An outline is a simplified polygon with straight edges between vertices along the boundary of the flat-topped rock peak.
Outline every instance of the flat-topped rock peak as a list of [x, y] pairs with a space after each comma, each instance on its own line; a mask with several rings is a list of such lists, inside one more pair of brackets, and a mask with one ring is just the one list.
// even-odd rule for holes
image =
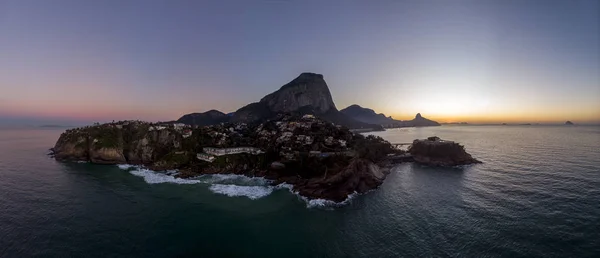
[[323, 75], [314, 73], [302, 73], [296, 78], [284, 85], [278, 90], [262, 98], [260, 102], [265, 104], [271, 111], [278, 112], [293, 112], [303, 107], [310, 106], [318, 113], [324, 113], [330, 110], [337, 110], [328, 86], [323, 77]]

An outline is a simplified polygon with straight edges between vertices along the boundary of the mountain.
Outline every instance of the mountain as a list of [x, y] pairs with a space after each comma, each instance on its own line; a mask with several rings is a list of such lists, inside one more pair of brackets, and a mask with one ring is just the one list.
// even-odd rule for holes
[[396, 123], [401, 121], [391, 119], [393, 118], [387, 117], [382, 113], [376, 114], [374, 110], [368, 108], [364, 108], [355, 104], [339, 111], [350, 117], [362, 122], [375, 124], [386, 125]]
[[322, 75], [313, 73], [302, 73], [302, 74], [276, 91], [264, 97], [260, 100], [260, 103], [264, 103], [271, 111], [280, 113], [283, 112], [293, 112], [305, 106], [312, 106], [316, 113], [324, 113], [330, 110], [337, 110], [333, 101], [332, 96], [326, 83]]
[[441, 125], [438, 122], [431, 120], [422, 117], [420, 113], [416, 114], [415, 118], [411, 120], [396, 120], [386, 116], [382, 113], [378, 114], [373, 110], [368, 108], [364, 108], [355, 104], [341, 110], [340, 112], [354, 119], [362, 122], [381, 125], [385, 127], [389, 127], [393, 128], [400, 127], [412, 127], [433, 126], [437, 126]]
[[228, 115], [217, 110], [212, 110], [202, 113], [195, 113], [187, 114], [178, 119], [177, 122], [180, 123], [192, 125], [204, 126], [216, 124], [229, 121], [229, 117]]
[[566, 121], [565, 124], [566, 125], [574, 125], [574, 123], [570, 121]]
[[338, 111], [336, 107], [329, 89], [322, 75], [313, 73], [303, 73], [296, 78], [283, 86], [278, 90], [265, 96], [258, 102], [252, 103], [245, 106], [236, 111], [230, 119], [231, 122], [259, 122], [270, 119], [281, 113], [288, 113], [311, 114], [333, 123], [347, 127], [351, 129], [368, 129], [379, 130], [383, 128], [380, 125], [362, 122], [354, 119]]
[[425, 117], [422, 117], [420, 113], [417, 113], [414, 119], [413, 120], [405, 121], [403, 121], [409, 125], [407, 126], [414, 127], [433, 126], [440, 126], [440, 124], [438, 122], [424, 118]]

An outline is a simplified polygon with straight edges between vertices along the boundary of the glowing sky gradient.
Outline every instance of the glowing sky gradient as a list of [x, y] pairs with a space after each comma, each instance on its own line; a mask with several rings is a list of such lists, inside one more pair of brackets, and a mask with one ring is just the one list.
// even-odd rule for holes
[[254, 102], [306, 71], [324, 74], [339, 109], [355, 103], [401, 119], [412, 118], [416, 112], [440, 121], [497, 122], [552, 122], [570, 120], [578, 122], [600, 122], [600, 5], [598, 0], [530, 1], [525, 0], [477, 1], [292, 1], [276, 0], [254, 1], [77, 1], [0, 0], [0, 119], [49, 119], [82, 121], [124, 119], [173, 120], [186, 113], [217, 109], [229, 113], [250, 102]]

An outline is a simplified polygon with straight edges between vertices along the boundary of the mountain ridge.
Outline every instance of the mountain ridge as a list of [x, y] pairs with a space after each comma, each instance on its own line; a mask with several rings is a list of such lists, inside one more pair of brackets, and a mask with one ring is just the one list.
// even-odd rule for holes
[[[282, 113], [309, 114], [314, 115], [330, 122], [353, 129], [384, 130], [381, 125], [362, 122], [352, 118], [340, 112], [336, 107], [328, 86], [324, 79], [323, 75], [314, 73], [302, 73], [296, 78], [280, 87], [279, 89], [265, 96], [258, 101], [246, 105], [237, 110], [230, 116], [219, 111], [213, 110], [203, 113], [197, 113], [187, 114], [178, 119], [177, 122], [187, 124], [203, 126], [225, 122], [246, 123], [253, 123], [262, 122], [271, 119]], [[207, 113], [213, 111], [224, 115], [212, 116]]]
[[359, 105], [353, 104], [339, 111], [354, 119], [367, 123], [372, 123], [381, 125], [388, 128], [409, 127], [437, 126], [441, 126], [438, 122], [425, 118], [419, 113], [416, 114], [414, 119], [410, 120], [396, 120], [381, 113], [377, 114], [374, 110], [368, 108], [362, 107]]

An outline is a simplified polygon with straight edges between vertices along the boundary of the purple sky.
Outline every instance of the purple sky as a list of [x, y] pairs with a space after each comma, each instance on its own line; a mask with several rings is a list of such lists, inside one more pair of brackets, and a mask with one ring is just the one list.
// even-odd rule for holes
[[443, 0], [417, 1], [122, 1], [0, 0], [0, 120], [101, 121], [126, 119], [173, 120], [186, 113], [218, 109], [224, 112], [231, 112], [277, 89], [303, 72], [323, 73], [339, 109], [357, 104], [406, 120], [419, 111], [425, 116], [443, 121], [497, 122], [510, 121], [546, 122], [571, 120], [586, 122], [600, 122], [600, 80], [599, 1], [554, 1], [550, 0], [466, 1]]

